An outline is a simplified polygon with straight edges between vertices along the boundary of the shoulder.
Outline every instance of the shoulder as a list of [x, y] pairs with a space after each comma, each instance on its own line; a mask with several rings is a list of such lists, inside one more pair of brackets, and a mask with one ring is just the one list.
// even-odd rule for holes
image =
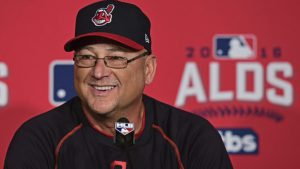
[[147, 110], [151, 109], [152, 110], [155, 117], [154, 118], [155, 123], [158, 123], [158, 125], [164, 125], [162, 126], [168, 125], [172, 125], [168, 127], [173, 127], [177, 128], [179, 126], [187, 130], [188, 129], [194, 130], [201, 131], [205, 129], [213, 129], [214, 131], [214, 127], [204, 118], [200, 116], [194, 114], [167, 104], [159, 101], [155, 99], [148, 96], [144, 96], [144, 100], [145, 106]]
[[153, 123], [161, 127], [164, 132], [181, 148], [193, 147], [197, 144], [214, 146], [215, 145], [223, 146], [222, 140], [218, 132], [212, 124], [206, 119], [202, 117], [180, 109], [170, 105], [166, 104], [148, 96], [144, 96], [144, 101], [147, 113], [153, 113]]
[[29, 137], [33, 139], [40, 140], [40, 141], [45, 140], [48, 142], [52, 141], [54, 147], [57, 141], [73, 128], [80, 123], [80, 119], [75, 109], [76, 109], [75, 105], [80, 103], [78, 98], [74, 98], [60, 106], [57, 107], [49, 111], [36, 116], [23, 123], [20, 127], [15, 134], [15, 138], [23, 138], [24, 136]]
[[155, 117], [154, 123], [162, 128], [162, 129], [169, 138], [175, 142], [179, 149], [183, 162], [187, 164], [188, 168], [208, 168], [207, 164], [214, 164], [209, 168], [222, 168], [227, 169], [232, 168], [229, 158], [222, 140], [220, 135], [213, 125], [207, 120], [202, 117], [166, 104], [149, 97], [146, 97], [145, 102], [150, 110], [153, 106], [153, 113]]
[[212, 124], [206, 119], [202, 117], [180, 109], [170, 105], [161, 102], [149, 97], [146, 97], [145, 101], [147, 105], [148, 109], [153, 109], [154, 123], [155, 124], [161, 127], [168, 136], [177, 143], [178, 146], [192, 146], [197, 143], [201, 143], [202, 145], [209, 144], [218, 144], [222, 146], [224, 145], [218, 132]]
[[80, 107], [79, 99], [75, 98], [62, 105], [47, 112], [34, 117], [24, 123], [16, 132], [10, 144], [6, 155], [5, 166], [8, 168], [22, 168], [25, 166], [31, 166], [28, 168], [53, 168], [54, 163], [52, 162], [55, 160], [53, 154], [57, 145], [61, 138], [79, 123], [80, 119], [78, 116], [80, 110], [76, 110], [78, 106]]

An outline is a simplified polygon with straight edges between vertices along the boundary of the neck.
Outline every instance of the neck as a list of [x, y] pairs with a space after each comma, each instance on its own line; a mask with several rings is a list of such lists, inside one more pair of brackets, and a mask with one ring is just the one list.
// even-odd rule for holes
[[135, 129], [135, 133], [138, 133], [141, 129], [143, 120], [144, 112], [144, 107], [142, 101], [141, 104], [133, 109], [131, 110], [126, 110], [113, 112], [109, 113], [111, 115], [104, 115], [89, 111], [84, 105], [83, 107], [83, 111], [91, 125], [98, 130], [108, 135], [114, 135], [115, 131], [114, 126], [116, 121], [122, 117], [124, 117], [128, 119], [130, 123], [134, 123]]

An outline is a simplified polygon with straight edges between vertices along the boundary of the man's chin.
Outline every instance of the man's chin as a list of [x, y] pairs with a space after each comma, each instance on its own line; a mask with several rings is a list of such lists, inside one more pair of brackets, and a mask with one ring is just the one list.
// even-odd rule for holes
[[89, 110], [94, 114], [98, 116], [108, 117], [112, 115], [114, 111], [115, 110], [111, 107], [109, 107], [106, 105], [104, 106], [91, 106]]

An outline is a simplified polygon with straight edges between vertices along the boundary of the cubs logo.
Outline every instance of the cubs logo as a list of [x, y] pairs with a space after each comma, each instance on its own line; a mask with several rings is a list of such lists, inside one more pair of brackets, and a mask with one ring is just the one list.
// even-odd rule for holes
[[92, 17], [92, 22], [97, 26], [103, 26], [111, 22], [112, 20], [112, 14], [111, 14], [114, 8], [114, 5], [113, 4], [109, 4], [106, 8], [101, 8], [97, 10], [93, 18]]

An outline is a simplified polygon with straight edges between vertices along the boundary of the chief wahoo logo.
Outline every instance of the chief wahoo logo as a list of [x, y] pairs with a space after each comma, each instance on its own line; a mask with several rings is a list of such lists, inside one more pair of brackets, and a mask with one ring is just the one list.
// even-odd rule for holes
[[106, 8], [99, 8], [96, 12], [93, 18], [92, 17], [92, 22], [97, 26], [103, 26], [111, 22], [112, 20], [112, 14], [111, 14], [114, 8], [114, 5], [113, 4], [109, 4]]

